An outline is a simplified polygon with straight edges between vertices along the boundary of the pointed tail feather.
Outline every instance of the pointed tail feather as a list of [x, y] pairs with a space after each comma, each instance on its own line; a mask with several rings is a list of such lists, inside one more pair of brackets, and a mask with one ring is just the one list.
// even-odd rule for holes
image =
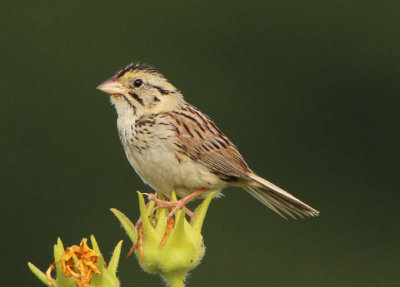
[[268, 181], [254, 174], [249, 176], [254, 180], [251, 187], [247, 187], [246, 190], [254, 197], [270, 208], [275, 212], [281, 216], [287, 218], [281, 213], [284, 213], [294, 218], [296, 218], [294, 215], [301, 217], [306, 216], [319, 216], [319, 211], [309, 206], [301, 201], [282, 189]]

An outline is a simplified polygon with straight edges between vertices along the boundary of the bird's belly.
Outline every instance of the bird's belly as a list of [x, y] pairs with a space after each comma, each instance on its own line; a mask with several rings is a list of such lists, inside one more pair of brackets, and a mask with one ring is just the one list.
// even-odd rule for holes
[[144, 150], [136, 150], [135, 147], [130, 146], [125, 149], [126, 154], [129, 161], [137, 173], [145, 183], [149, 184], [155, 190], [169, 196], [174, 189], [178, 196], [182, 197], [190, 194], [201, 188], [206, 188], [212, 191], [219, 191], [226, 186], [226, 182], [222, 181], [205, 166], [191, 159], [185, 155], [175, 154], [173, 147], [159, 145], [157, 148], [148, 148]]

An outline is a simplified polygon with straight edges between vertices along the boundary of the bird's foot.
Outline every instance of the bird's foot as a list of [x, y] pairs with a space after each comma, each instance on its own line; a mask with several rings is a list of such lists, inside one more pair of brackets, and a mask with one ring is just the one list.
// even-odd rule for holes
[[[174, 224], [174, 220], [173, 216], [178, 210], [183, 208], [186, 211], [184, 212], [193, 219], [196, 217], [194, 213], [185, 206], [192, 200], [204, 193], [208, 189], [202, 188], [191, 194], [177, 201], [170, 201], [162, 200], [158, 198], [153, 194], [149, 193], [142, 193], [147, 196], [149, 201], [146, 205], [146, 209], [153, 200], [157, 205], [154, 209], [154, 211], [161, 208], [172, 208], [166, 219], [167, 223], [166, 230], [162, 239], [160, 242], [159, 247], [160, 248], [164, 245], [167, 239], [169, 232], [173, 228]], [[139, 257], [141, 262], [144, 258], [143, 243], [143, 231], [142, 220], [141, 216], [137, 222], [136, 221], [135, 227], [138, 233], [138, 238], [136, 243], [129, 251], [126, 257], [129, 257], [137, 248], [139, 251]]]
[[184, 208], [186, 213], [193, 219], [195, 217], [194, 213], [187, 208], [186, 205], [187, 204], [192, 200], [204, 193], [207, 189], [203, 188], [177, 201], [168, 201], [162, 200], [156, 197], [154, 194], [144, 193], [143, 194], [148, 196], [148, 200], [153, 201], [157, 204], [156, 208], [154, 209], [165, 208], [172, 208], [166, 219], [168, 223], [169, 222], [173, 215], [180, 209]]

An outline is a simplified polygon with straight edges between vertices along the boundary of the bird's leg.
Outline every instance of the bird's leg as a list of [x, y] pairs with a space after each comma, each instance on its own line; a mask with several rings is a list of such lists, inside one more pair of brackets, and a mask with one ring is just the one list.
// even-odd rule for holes
[[188, 203], [195, 198], [207, 191], [207, 189], [203, 188], [201, 188], [195, 192], [177, 201], [167, 201], [156, 198], [154, 194], [144, 194], [148, 196], [149, 201], [154, 201], [157, 205], [156, 209], [163, 208], [173, 208], [171, 212], [168, 215], [166, 219], [167, 223], [173, 215], [181, 208], [185, 208], [185, 212], [192, 218], [196, 217], [195, 216], [191, 211], [186, 208], [186, 204]]
[[185, 209], [185, 213], [192, 219], [196, 218], [196, 215], [193, 213], [195, 212], [193, 212], [185, 206], [184, 209]]
[[[196, 216], [190, 209], [185, 206], [184, 209], [186, 214], [192, 219], [196, 218]], [[155, 211], [161, 208], [165, 208], [161, 206], [157, 206], [154, 208], [154, 212]], [[140, 224], [141, 222], [141, 218], [139, 218], [138, 222], [136, 224]], [[136, 230], [137, 228], [137, 227], [135, 224]]]
[[[208, 190], [204, 188], [201, 188], [195, 192], [175, 202], [171, 202], [175, 204], [175, 206], [172, 210], [168, 215], [167, 218], [167, 223], [171, 217], [180, 209], [182, 208], [186, 208], [186, 204], [189, 203], [189, 202], [202, 194]], [[195, 215], [192, 212], [193, 216]]]

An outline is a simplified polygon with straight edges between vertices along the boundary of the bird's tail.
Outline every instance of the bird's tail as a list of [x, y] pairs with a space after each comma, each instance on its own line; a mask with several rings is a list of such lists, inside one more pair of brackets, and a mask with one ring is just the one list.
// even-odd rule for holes
[[274, 211], [283, 217], [286, 218], [282, 213], [282, 212], [294, 218], [297, 218], [293, 215], [298, 215], [299, 217], [308, 216], [319, 216], [319, 211], [309, 206], [301, 201], [282, 189], [268, 181], [254, 174], [253, 173], [250, 177], [254, 180], [250, 182], [251, 186], [245, 189], [254, 197], [260, 201]]

